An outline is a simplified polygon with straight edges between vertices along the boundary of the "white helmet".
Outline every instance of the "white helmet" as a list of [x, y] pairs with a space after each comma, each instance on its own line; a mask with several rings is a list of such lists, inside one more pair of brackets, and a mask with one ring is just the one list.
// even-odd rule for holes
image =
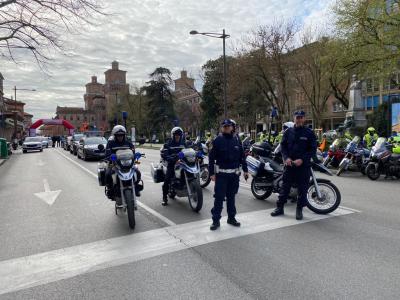
[[286, 130], [288, 128], [293, 128], [294, 126], [294, 122], [288, 121], [290, 122], [285, 122], [283, 125], [283, 130]]
[[114, 126], [111, 133], [113, 136], [118, 135], [126, 135], [126, 130], [124, 126], [120, 125], [115, 125], [117, 126]]
[[183, 134], [183, 131], [181, 127], [174, 127], [171, 131], [171, 138], [175, 137], [173, 136], [176, 135], [180, 135], [182, 138]]

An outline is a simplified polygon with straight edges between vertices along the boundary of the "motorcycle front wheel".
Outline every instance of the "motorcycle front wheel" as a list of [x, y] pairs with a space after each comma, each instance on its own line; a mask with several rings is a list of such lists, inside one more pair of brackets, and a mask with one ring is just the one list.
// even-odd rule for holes
[[332, 158], [328, 156], [326, 157], [325, 158], [323, 162], [323, 165], [326, 167], [328, 167], [329, 164], [332, 159]]
[[371, 163], [369, 164], [368, 164], [365, 171], [367, 176], [372, 180], [377, 180], [380, 176], [381, 175], [379, 170], [375, 167], [375, 164]]
[[265, 180], [253, 178], [252, 182], [251, 183], [251, 190], [254, 197], [259, 200], [264, 200], [266, 199], [272, 194], [273, 188], [269, 186], [267, 186], [263, 187], [258, 185], [266, 184]]
[[204, 188], [208, 186], [211, 180], [208, 169], [208, 164], [202, 164], [200, 168], [200, 184], [201, 188]]
[[124, 191], [124, 196], [127, 206], [127, 211], [129, 227], [132, 229], [136, 228], [135, 227], [135, 216], [134, 199], [133, 190], [131, 189], [127, 189], [125, 190]]
[[312, 211], [318, 214], [327, 214], [332, 212], [337, 209], [340, 204], [341, 200], [341, 195], [338, 189], [332, 182], [318, 182], [318, 186], [321, 193], [321, 199], [318, 199], [317, 193], [314, 184], [310, 185], [307, 192], [307, 207]]
[[193, 211], [198, 212], [201, 210], [203, 203], [203, 196], [202, 189], [198, 180], [194, 180], [189, 183], [191, 192], [192, 193], [191, 197], [188, 197], [190, 206], [191, 207]]
[[344, 172], [342, 171], [345, 171], [349, 163], [347, 160], [343, 159], [341, 163], [340, 162], [339, 167], [337, 171], [336, 175], [339, 176]]

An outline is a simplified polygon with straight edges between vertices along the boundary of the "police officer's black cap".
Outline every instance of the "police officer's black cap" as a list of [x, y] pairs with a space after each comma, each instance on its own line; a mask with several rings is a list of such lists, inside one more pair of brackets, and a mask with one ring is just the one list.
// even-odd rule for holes
[[221, 126], [232, 126], [234, 125], [231, 119], [226, 119], [221, 122]]
[[294, 112], [294, 116], [304, 117], [305, 116], [305, 112], [302, 110], [298, 110]]

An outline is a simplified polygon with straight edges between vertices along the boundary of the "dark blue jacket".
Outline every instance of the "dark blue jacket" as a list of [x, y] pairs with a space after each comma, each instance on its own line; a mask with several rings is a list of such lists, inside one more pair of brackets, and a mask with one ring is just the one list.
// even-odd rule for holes
[[106, 147], [106, 157], [108, 157], [112, 154], [115, 154], [117, 150], [121, 149], [122, 148], [126, 148], [128, 147], [130, 149], [135, 150], [133, 144], [125, 139], [122, 143], [117, 142], [119, 141], [114, 140], [108, 141]]
[[178, 160], [177, 155], [181, 150], [185, 148], [185, 142], [182, 138], [177, 144], [174, 139], [170, 139], [166, 144], [165, 143], [161, 151], [161, 157], [165, 160], [169, 162], [173, 162]]
[[239, 139], [234, 135], [224, 134], [220, 134], [214, 139], [212, 148], [209, 155], [209, 170], [210, 176], [215, 174], [215, 164], [219, 166], [220, 169], [238, 169], [241, 165], [244, 172], [248, 172], [247, 165], [242, 145]]
[[310, 166], [311, 159], [316, 153], [317, 146], [316, 137], [314, 133], [311, 129], [304, 127], [295, 127], [293, 128], [288, 128], [284, 133], [282, 138], [281, 147], [281, 151], [284, 161], [288, 158], [293, 159], [291, 160], [302, 159], [303, 161], [303, 166]]

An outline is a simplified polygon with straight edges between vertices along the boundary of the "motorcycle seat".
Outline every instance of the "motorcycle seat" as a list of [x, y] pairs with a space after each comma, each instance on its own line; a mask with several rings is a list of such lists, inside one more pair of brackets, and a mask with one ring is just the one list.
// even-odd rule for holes
[[283, 172], [284, 169], [283, 166], [276, 162], [270, 158], [264, 158], [264, 161], [269, 163], [272, 169], [277, 172]]

